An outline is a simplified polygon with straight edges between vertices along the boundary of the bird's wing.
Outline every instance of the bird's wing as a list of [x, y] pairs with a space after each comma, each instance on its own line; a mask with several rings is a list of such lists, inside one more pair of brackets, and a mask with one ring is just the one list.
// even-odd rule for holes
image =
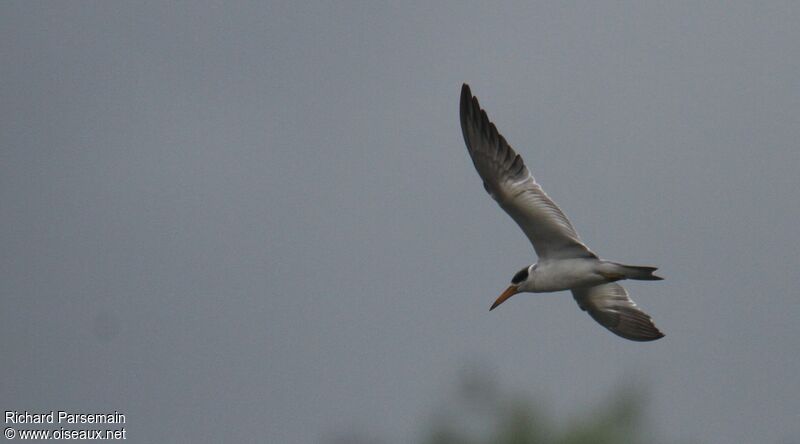
[[657, 329], [649, 315], [641, 311], [629, 297], [625, 289], [617, 283], [606, 283], [598, 286], [572, 289], [572, 293], [580, 308], [588, 312], [591, 317], [606, 328], [617, 335], [633, 341], [652, 341], [661, 338], [665, 335]]
[[508, 144], [481, 108], [476, 97], [472, 96], [469, 85], [463, 84], [460, 102], [460, 116], [462, 131], [468, 151], [479, 174], [483, 180], [484, 188], [514, 220], [528, 237], [540, 259], [551, 258], [596, 258], [595, 254], [584, 245], [570, 222], [561, 210], [545, 193], [530, 173], [522, 159]]

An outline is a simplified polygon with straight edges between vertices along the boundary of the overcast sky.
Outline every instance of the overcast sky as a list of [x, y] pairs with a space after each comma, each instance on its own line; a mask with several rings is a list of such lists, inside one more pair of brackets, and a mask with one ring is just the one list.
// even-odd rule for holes
[[[800, 147], [800, 4], [793, 2], [425, 2], [190, 2], [18, 2], [0, 2], [0, 375], [1, 410], [123, 411], [131, 442], [320, 442], [354, 430], [395, 443], [414, 441], [463, 368], [478, 364], [506, 389], [534, 396], [561, 418], [594, 407], [629, 378], [647, 389], [648, 419], [659, 436], [672, 441], [794, 443], [800, 434], [800, 254]], [[666, 281], [629, 283], [630, 294], [668, 336], [653, 343], [633, 343], [614, 336], [581, 312], [568, 293], [517, 296], [492, 313], [487, 309], [516, 271], [536, 258], [522, 233], [485, 193], [464, 147], [458, 121], [461, 82], [468, 82], [498, 127], [594, 251], [619, 262], [658, 266]]]

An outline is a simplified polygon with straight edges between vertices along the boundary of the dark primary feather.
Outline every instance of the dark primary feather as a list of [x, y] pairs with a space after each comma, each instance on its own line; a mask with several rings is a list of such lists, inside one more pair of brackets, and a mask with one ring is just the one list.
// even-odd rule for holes
[[461, 91], [460, 108], [460, 117], [463, 137], [475, 168], [483, 180], [484, 188], [515, 221], [522, 229], [533, 245], [539, 258], [578, 258], [583, 257], [596, 258], [595, 254], [582, 243], [573, 226], [556, 204], [549, 198], [535, 181], [521, 157], [511, 147], [489, 119], [485, 111], [481, 109], [477, 98], [473, 96], [468, 85], [464, 84]]
[[624, 338], [635, 341], [653, 341], [665, 336], [657, 329], [649, 315], [640, 310], [637, 306], [629, 297], [626, 291], [621, 285], [614, 283], [609, 283], [587, 288], [577, 288], [572, 290], [573, 295], [580, 308], [588, 312], [591, 317], [612, 332]]

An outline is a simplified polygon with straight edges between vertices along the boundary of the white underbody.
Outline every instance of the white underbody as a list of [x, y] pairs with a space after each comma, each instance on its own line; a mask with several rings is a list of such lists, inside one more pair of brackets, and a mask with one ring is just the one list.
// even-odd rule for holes
[[574, 258], [572, 259], [552, 259], [541, 261], [530, 268], [530, 278], [523, 282], [519, 289], [526, 292], [553, 292], [567, 290], [580, 287], [589, 287], [611, 282], [618, 279], [608, 279], [618, 273], [619, 265], [612, 262], [589, 258]]

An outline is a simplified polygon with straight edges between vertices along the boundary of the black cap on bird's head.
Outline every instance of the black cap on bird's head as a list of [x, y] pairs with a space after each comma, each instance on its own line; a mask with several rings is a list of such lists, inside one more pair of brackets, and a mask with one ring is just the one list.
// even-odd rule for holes
[[531, 266], [526, 266], [515, 274], [512, 278], [511, 284], [496, 300], [490, 308], [490, 311], [497, 307], [512, 296], [520, 292], [519, 288], [522, 283], [526, 281], [529, 277]]
[[524, 281], [528, 278], [530, 265], [525, 267], [518, 272], [512, 277], [511, 283], [517, 285]]

